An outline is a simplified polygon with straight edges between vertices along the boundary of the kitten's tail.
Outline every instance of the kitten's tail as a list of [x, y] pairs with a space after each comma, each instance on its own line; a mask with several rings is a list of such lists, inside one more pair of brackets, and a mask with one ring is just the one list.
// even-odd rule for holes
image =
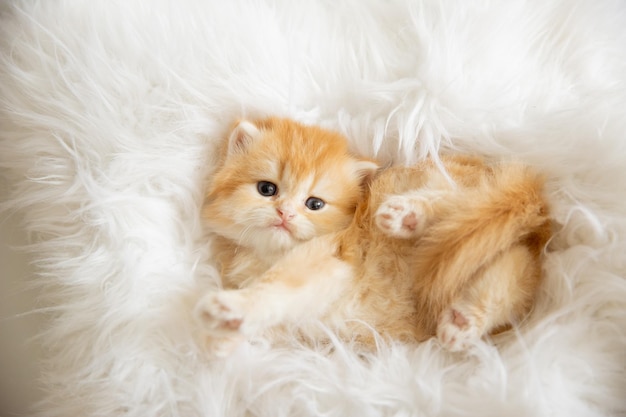
[[494, 167], [494, 174], [484, 179], [482, 183], [451, 198], [444, 197], [438, 207], [440, 220], [429, 226], [425, 234], [420, 240], [416, 249], [415, 265], [418, 270], [431, 277], [418, 284], [428, 286], [431, 296], [439, 295], [445, 297], [457, 292], [459, 288], [471, 279], [479, 269], [488, 263], [497, 255], [517, 244], [524, 244], [538, 253], [543, 249], [550, 235], [550, 227], [547, 204], [543, 196], [543, 179], [525, 166], [516, 164], [508, 164]]

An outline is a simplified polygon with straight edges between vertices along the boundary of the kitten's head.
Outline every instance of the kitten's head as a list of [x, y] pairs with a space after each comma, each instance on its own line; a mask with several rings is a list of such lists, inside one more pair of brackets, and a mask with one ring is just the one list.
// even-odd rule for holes
[[261, 253], [269, 253], [286, 250], [301, 242], [326, 233], [339, 230], [348, 225], [352, 218], [357, 202], [361, 197], [365, 180], [378, 169], [378, 165], [371, 161], [355, 157], [348, 152], [346, 139], [342, 135], [316, 127], [303, 125], [287, 119], [269, 118], [255, 121], [240, 121], [234, 128], [225, 146], [222, 165], [214, 175], [205, 200], [203, 216], [212, 231], [229, 239], [240, 245], [252, 248]]

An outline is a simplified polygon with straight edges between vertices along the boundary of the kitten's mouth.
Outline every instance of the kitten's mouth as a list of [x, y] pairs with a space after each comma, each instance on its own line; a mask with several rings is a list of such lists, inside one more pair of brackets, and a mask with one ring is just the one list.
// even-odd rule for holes
[[289, 224], [283, 221], [276, 221], [272, 226], [275, 230], [284, 231], [290, 234], [292, 232]]

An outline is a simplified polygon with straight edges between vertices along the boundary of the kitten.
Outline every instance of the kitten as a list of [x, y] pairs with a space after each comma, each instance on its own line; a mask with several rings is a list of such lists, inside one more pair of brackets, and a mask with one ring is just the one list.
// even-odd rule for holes
[[[224, 273], [238, 276], [239, 288], [208, 292], [196, 305], [196, 315], [211, 341], [220, 341], [215, 353], [224, 354], [243, 338], [287, 325], [296, 326], [298, 335], [316, 339], [323, 337], [314, 321], [321, 320], [345, 339], [358, 341], [366, 347], [375, 344], [372, 328], [384, 337], [407, 342], [418, 342], [436, 336], [444, 347], [452, 351], [465, 350], [484, 335], [497, 332], [521, 321], [531, 309], [535, 293], [541, 281], [541, 255], [550, 235], [547, 205], [542, 195], [543, 180], [526, 166], [511, 163], [488, 165], [479, 159], [461, 156], [441, 157], [447, 175], [431, 160], [426, 160], [413, 167], [390, 167], [371, 181], [367, 195], [360, 199], [357, 189], [363, 174], [362, 169], [351, 177], [353, 187], [344, 191], [350, 198], [338, 221], [302, 238], [274, 238], [270, 231], [260, 239], [244, 239], [245, 234], [229, 232], [229, 225], [238, 214], [231, 207], [209, 221], [217, 233], [230, 242], [227, 265], [238, 265], [237, 244], [247, 244], [245, 252], [260, 254], [273, 249], [279, 256], [267, 257], [254, 268], [227, 267]], [[235, 140], [243, 164], [249, 166], [263, 165], [265, 157], [276, 156], [276, 151], [257, 155], [246, 151], [255, 140]], [[301, 204], [309, 195], [321, 196], [326, 187], [345, 186], [341, 175], [335, 174], [312, 192], [298, 194]], [[317, 172], [327, 172], [328, 166], [313, 168], [327, 159], [310, 157], [303, 153], [296, 160]], [[272, 136], [283, 153], [294, 146], [278, 136]], [[299, 184], [303, 179], [287, 179], [299, 171], [289, 170], [280, 182]], [[227, 187], [233, 177], [224, 176], [222, 187]], [[234, 342], [227, 349], [219, 351], [224, 341]], [[245, 199], [237, 200], [236, 207], [243, 207]], [[285, 172], [265, 167], [263, 172]], [[321, 207], [318, 215], [331, 208]], [[238, 274], [245, 269], [253, 275]], [[213, 188], [213, 197], [222, 190]], [[255, 184], [250, 183], [247, 188], [252, 192]], [[286, 161], [295, 157], [285, 154]], [[239, 227], [246, 230], [245, 220]]]

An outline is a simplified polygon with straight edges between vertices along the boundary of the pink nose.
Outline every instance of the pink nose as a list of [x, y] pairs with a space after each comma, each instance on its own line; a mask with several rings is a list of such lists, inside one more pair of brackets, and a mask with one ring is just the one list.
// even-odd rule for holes
[[288, 209], [281, 207], [275, 209], [277, 210], [277, 211], [280, 216], [283, 220], [290, 220], [295, 217], [295, 213], [292, 211]]

